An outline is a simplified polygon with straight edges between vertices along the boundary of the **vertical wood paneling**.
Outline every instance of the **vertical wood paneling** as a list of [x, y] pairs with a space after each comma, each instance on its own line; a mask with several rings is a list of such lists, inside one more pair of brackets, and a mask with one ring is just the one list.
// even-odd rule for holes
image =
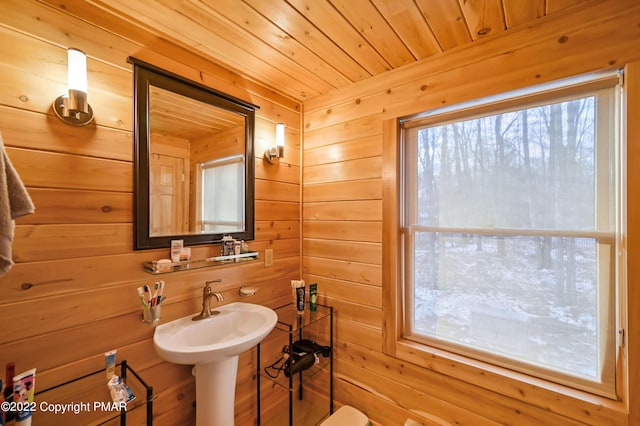
[[385, 354], [395, 355], [397, 337], [402, 335], [401, 325], [402, 321], [401, 312], [397, 309], [388, 309], [399, 305], [403, 292], [401, 286], [395, 284], [401, 281], [402, 273], [401, 267], [402, 261], [398, 248], [401, 241], [400, 233], [395, 231], [400, 220], [401, 186], [398, 177], [400, 173], [400, 151], [397, 143], [399, 132], [397, 121], [389, 119], [383, 122], [383, 138], [384, 142], [382, 190], [385, 195], [383, 199], [382, 239], [383, 249], [383, 284], [383, 306], [388, 307], [383, 312], [383, 319], [385, 326], [383, 330], [383, 345]]
[[[474, 362], [460, 357], [453, 359], [435, 349], [432, 356], [417, 351], [415, 345], [396, 346], [396, 338], [400, 336], [396, 309], [398, 272], [387, 261], [396, 257], [399, 235], [396, 231], [398, 196], [396, 137], [397, 118], [554, 79], [622, 65], [640, 58], [640, 51], [630, 48], [640, 42], [640, 6], [612, 8], [612, 2], [589, 2], [590, 7], [570, 9], [560, 18], [544, 17], [533, 27], [516, 29], [504, 38], [488, 38], [473, 47], [457, 50], [350, 87], [305, 101], [303, 192], [303, 270], [305, 279], [318, 283], [322, 298], [336, 307], [339, 339], [336, 392], [338, 403], [354, 405], [367, 413], [375, 425], [402, 424], [407, 417], [429, 424], [606, 425], [631, 426], [640, 421], [637, 405], [640, 353], [637, 341], [630, 342], [626, 356], [631, 389], [621, 402], [582, 393], [490, 367], [486, 370]], [[467, 17], [474, 15], [478, 25], [504, 25], [498, 16], [482, 9], [498, 3], [472, 1], [460, 3]], [[371, 241], [382, 241], [382, 268], [377, 268], [358, 248]], [[638, 301], [634, 268], [630, 262], [629, 320], [638, 323]], [[526, 11], [509, 2], [503, 2], [511, 11], [508, 19], [523, 19], [521, 15], [540, 14], [540, 2], [532, 2]], [[443, 28], [433, 28], [442, 41], [468, 35], [443, 22]], [[441, 13], [450, 18], [462, 12], [443, 12], [437, 2], [415, 2], [427, 14]], [[629, 144], [637, 136], [638, 124], [630, 120]], [[354, 164], [361, 164], [359, 176], [353, 174]], [[635, 159], [639, 154], [635, 148], [628, 151]], [[381, 289], [380, 293], [364, 292], [370, 288]], [[631, 100], [629, 114], [638, 101]], [[632, 100], [637, 87], [630, 87]], [[382, 308], [377, 314], [367, 309]], [[370, 154], [364, 147], [376, 147]], [[635, 224], [629, 231], [636, 234]]]
[[626, 128], [626, 134], [628, 139], [627, 150], [627, 180], [633, 183], [628, 186], [626, 195], [628, 206], [626, 217], [628, 229], [627, 249], [628, 275], [627, 304], [625, 313], [627, 317], [627, 329], [625, 333], [627, 342], [624, 360], [628, 369], [628, 373], [623, 387], [627, 389], [629, 397], [627, 404], [630, 411], [630, 425], [640, 424], [640, 404], [635, 402], [640, 400], [640, 309], [638, 305], [640, 298], [640, 226], [635, 218], [640, 217], [640, 203], [639, 192], [636, 187], [640, 179], [640, 168], [636, 167], [636, 163], [640, 156], [640, 127], [635, 119], [630, 118], [640, 116], [640, 61], [635, 61], [626, 67], [626, 88], [625, 107], [629, 118]]
[[[159, 280], [143, 271], [142, 262], [168, 256], [168, 249], [133, 252], [133, 174], [132, 71], [126, 59], [130, 54], [258, 105], [256, 133], [256, 240], [248, 242], [252, 250], [274, 249], [274, 265], [266, 269], [261, 261], [163, 275], [166, 285], [162, 322], [199, 311], [203, 282], [213, 278], [223, 279], [216, 289], [223, 294], [226, 303], [239, 300], [238, 287], [245, 285], [257, 286], [261, 291], [247, 301], [277, 307], [290, 298], [290, 279], [300, 278], [300, 104], [252, 82], [240, 88], [241, 77], [115, 19], [105, 23], [103, 14], [82, 2], [53, 7], [34, 0], [16, 2], [9, 0], [1, 5], [0, 30], [3, 40], [0, 46], [0, 125], [8, 154], [36, 204], [36, 213], [17, 221], [13, 251], [16, 265], [0, 279], [0, 315], [3, 325], [0, 335], [0, 368], [12, 360], [19, 371], [37, 367], [38, 390], [105, 366], [103, 353], [116, 347], [119, 359], [126, 359], [153, 387], [159, 398], [154, 405], [155, 423], [159, 425], [193, 425], [195, 389], [190, 367], [166, 363], [155, 354], [152, 342], [153, 328], [142, 324], [136, 287]], [[66, 87], [66, 57], [63, 46], [71, 45], [88, 52], [89, 101], [96, 114], [95, 123], [83, 128], [68, 126], [52, 115], [51, 102]], [[250, 351], [241, 356], [237, 387], [236, 424], [254, 424], [256, 415], [255, 382], [255, 358]], [[263, 166], [262, 153], [274, 140], [274, 122], [287, 121], [287, 154], [279, 166]], [[193, 246], [193, 258], [203, 258], [220, 253], [218, 246]], [[96, 20], [74, 18], [71, 11], [80, 11]], [[73, 420], [57, 416], [57, 424], [73, 424]], [[128, 424], [142, 424], [142, 416], [134, 415]]]

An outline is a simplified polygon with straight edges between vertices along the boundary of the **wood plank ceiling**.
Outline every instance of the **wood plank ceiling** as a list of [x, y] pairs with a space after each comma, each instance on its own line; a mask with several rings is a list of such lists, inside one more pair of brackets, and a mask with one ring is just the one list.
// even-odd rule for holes
[[210, 60], [301, 101], [441, 53], [489, 37], [498, 37], [512, 28], [531, 24], [537, 19], [592, 0], [82, 0], [125, 20], [137, 27], [189, 49]]

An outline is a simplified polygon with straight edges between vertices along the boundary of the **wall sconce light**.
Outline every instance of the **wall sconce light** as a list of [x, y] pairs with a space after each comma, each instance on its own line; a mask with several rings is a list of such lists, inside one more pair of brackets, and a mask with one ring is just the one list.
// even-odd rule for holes
[[87, 100], [87, 77], [86, 54], [78, 49], [70, 48], [67, 50], [68, 58], [68, 93], [60, 96], [53, 102], [53, 109], [56, 115], [67, 124], [78, 126], [84, 126], [91, 122], [93, 118], [93, 111]]
[[276, 145], [267, 149], [264, 154], [264, 158], [270, 163], [273, 164], [277, 162], [276, 160], [278, 160], [284, 156], [285, 132], [285, 125], [282, 123], [276, 123]]

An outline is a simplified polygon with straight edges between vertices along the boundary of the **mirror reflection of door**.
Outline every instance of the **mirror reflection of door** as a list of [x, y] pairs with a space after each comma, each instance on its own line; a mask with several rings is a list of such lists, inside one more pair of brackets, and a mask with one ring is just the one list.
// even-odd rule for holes
[[181, 206], [184, 205], [184, 160], [182, 159], [160, 155], [152, 155], [150, 159], [151, 174], [150, 185], [151, 203], [154, 207], [151, 213], [150, 224], [151, 236], [181, 234], [185, 231], [184, 227], [183, 212]]
[[155, 206], [150, 212], [150, 236], [177, 235], [188, 232], [188, 207], [189, 181], [186, 177], [187, 173], [186, 168], [189, 161], [189, 152], [186, 144], [156, 135], [152, 135], [153, 142], [150, 157], [150, 205]]

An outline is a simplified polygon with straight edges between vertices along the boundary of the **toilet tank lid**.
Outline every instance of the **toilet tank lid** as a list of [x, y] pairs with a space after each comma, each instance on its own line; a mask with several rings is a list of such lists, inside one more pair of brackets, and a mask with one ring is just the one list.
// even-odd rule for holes
[[358, 410], [351, 406], [346, 405], [339, 408], [337, 411], [321, 424], [321, 426], [342, 426], [346, 425], [361, 426], [366, 426], [370, 424], [366, 415]]

